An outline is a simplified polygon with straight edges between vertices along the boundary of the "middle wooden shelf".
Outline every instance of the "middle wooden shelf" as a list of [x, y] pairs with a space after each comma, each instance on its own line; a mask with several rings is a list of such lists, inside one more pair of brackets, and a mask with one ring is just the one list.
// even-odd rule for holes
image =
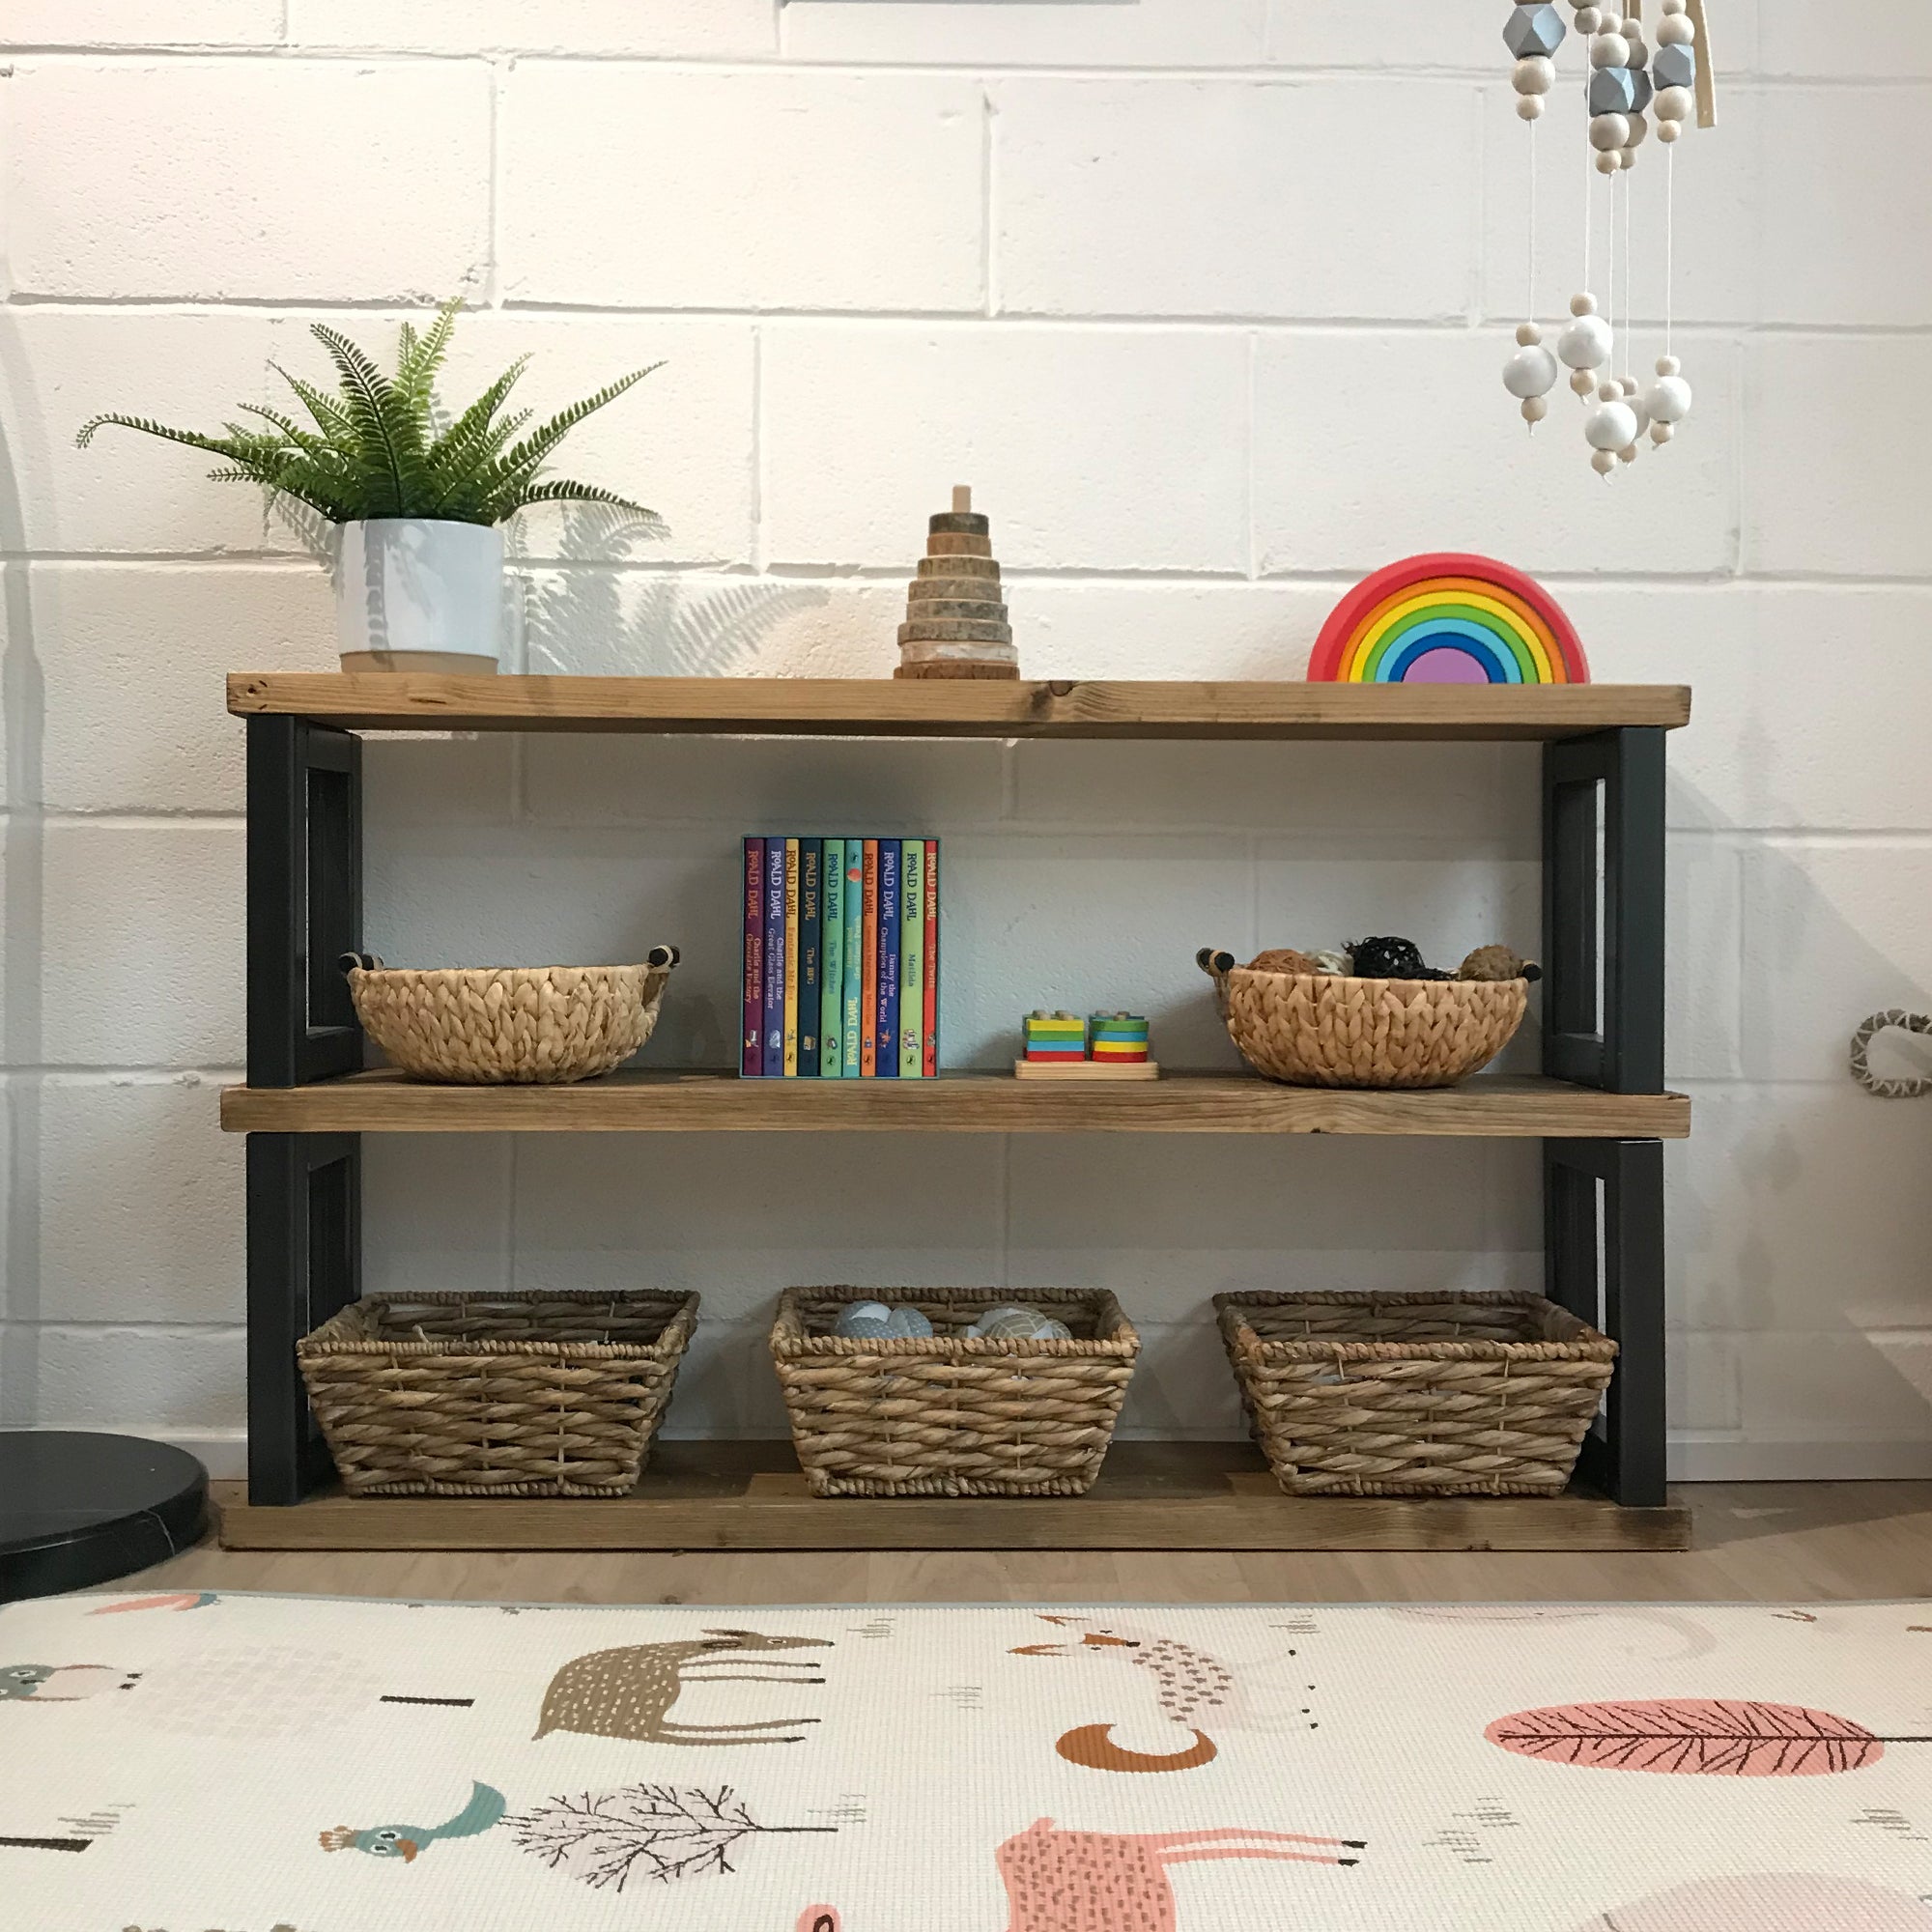
[[291, 1089], [230, 1087], [221, 1095], [221, 1124], [226, 1131], [286, 1133], [601, 1131], [1056, 1133], [1097, 1132], [1336, 1134], [1441, 1137], [1682, 1138], [1689, 1134], [1690, 1102], [1678, 1094], [1613, 1094], [1544, 1077], [1481, 1076], [1452, 1088], [1415, 1091], [1355, 1091], [1289, 1087], [1250, 1075], [1174, 1075], [1133, 1085], [1020, 1082], [1003, 1074], [952, 1073], [935, 1080], [761, 1080], [715, 1070], [621, 1072], [575, 1085], [462, 1087], [425, 1084], [384, 1068]]

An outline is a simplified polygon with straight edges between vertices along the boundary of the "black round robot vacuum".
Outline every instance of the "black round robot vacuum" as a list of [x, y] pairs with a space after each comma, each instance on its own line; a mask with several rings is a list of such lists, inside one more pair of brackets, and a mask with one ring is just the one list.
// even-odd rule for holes
[[0, 1433], [0, 1604], [89, 1588], [158, 1563], [198, 1542], [207, 1524], [207, 1473], [197, 1459], [174, 1447], [118, 1435], [25, 1430]]

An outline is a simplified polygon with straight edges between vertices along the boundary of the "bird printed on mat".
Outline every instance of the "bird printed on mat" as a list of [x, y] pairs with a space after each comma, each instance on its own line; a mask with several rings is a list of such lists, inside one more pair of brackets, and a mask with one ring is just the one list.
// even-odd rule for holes
[[0, 1701], [35, 1701], [44, 1703], [86, 1699], [111, 1688], [128, 1689], [140, 1680], [140, 1672], [127, 1672], [113, 1666], [94, 1664], [53, 1665], [31, 1663], [0, 1665]]
[[478, 1835], [496, 1826], [506, 1815], [506, 1800], [498, 1790], [475, 1780], [469, 1802], [454, 1816], [440, 1825], [428, 1828], [400, 1824], [362, 1829], [341, 1826], [319, 1833], [319, 1844], [327, 1852], [354, 1849], [370, 1856], [413, 1862], [428, 1845], [442, 1840]]
[[[1010, 1908], [1006, 1932], [1179, 1932], [1178, 1901], [1168, 1873], [1182, 1863], [1229, 1861], [1301, 1862], [1334, 1867], [1356, 1865], [1363, 1842], [1252, 1830], [1198, 1831], [1152, 1834], [1127, 1834], [1064, 1830], [1045, 1817], [998, 1846], [994, 1857]], [[846, 1932], [837, 1908], [821, 1904], [808, 1907], [796, 1921], [795, 1932]]]
[[1228, 1662], [1155, 1631], [1131, 1625], [1102, 1624], [1076, 1616], [1040, 1613], [1042, 1621], [1078, 1634], [1065, 1641], [1018, 1645], [1010, 1654], [1028, 1657], [1113, 1659], [1131, 1665], [1151, 1677], [1160, 1719], [1191, 1734], [1193, 1743], [1171, 1753], [1150, 1753], [1127, 1748], [1114, 1742], [1111, 1723], [1080, 1725], [1058, 1739], [1056, 1749], [1062, 1757], [1092, 1770], [1142, 1774], [1187, 1771], [1209, 1763], [1219, 1754], [1214, 1732], [1280, 1730], [1299, 1726], [1298, 1720], [1275, 1719], [1258, 1711]]

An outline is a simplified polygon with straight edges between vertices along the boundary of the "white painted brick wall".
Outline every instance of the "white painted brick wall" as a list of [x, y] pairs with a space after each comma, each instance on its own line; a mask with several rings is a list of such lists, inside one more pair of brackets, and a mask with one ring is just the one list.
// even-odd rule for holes
[[[77, 452], [72, 431], [100, 409], [210, 424], [271, 393], [270, 356], [314, 370], [317, 318], [385, 345], [403, 313], [464, 287], [452, 395], [529, 349], [528, 400], [551, 409], [644, 361], [668, 365], [580, 435], [568, 469], [643, 497], [671, 526], [652, 543], [556, 514], [517, 532], [511, 665], [538, 670], [881, 675], [926, 514], [968, 478], [993, 515], [1025, 665], [1038, 675], [1291, 677], [1342, 585], [1402, 551], [1469, 546], [1539, 570], [1576, 615], [1604, 679], [1692, 681], [1697, 722], [1672, 740], [1670, 1070], [1698, 1101], [1696, 1138], [1670, 1151], [1673, 1421], [1685, 1468], [1733, 1475], [1932, 1474], [1930, 1110], [1869, 1101], [1843, 1075], [1844, 1039], [1868, 1007], [1932, 1002], [1932, 797], [1923, 753], [1932, 582], [1921, 478], [1932, 424], [1915, 362], [1932, 298], [1921, 131], [1932, 109], [1932, 14], [1917, 0], [1869, 0], [1852, 28], [1810, 0], [1726, 9], [1723, 127], [1678, 153], [1676, 336], [1699, 401], [1680, 442], [1606, 491], [1583, 469], [1568, 396], [1529, 448], [1494, 377], [1522, 298], [1524, 158], [1492, 24], [1454, 6], [1390, 12], [1284, 0], [1147, 0], [1116, 6], [923, 0], [13, 0], [0, 26], [0, 986], [12, 1266], [0, 1293], [0, 1419], [128, 1424], [204, 1443], [231, 1466], [242, 1421], [241, 1146], [213, 1131], [213, 1091], [242, 1057], [242, 735], [219, 708], [222, 671], [331, 664], [329, 592], [290, 533], [184, 453], [112, 432]], [[931, 828], [950, 841], [953, 1057], [997, 1066], [1022, 1007], [1124, 1000], [1154, 1013], [1167, 1060], [1226, 1065], [1193, 950], [1412, 928], [1438, 950], [1537, 935], [1533, 754], [1505, 748], [829, 745], [537, 737], [369, 742], [368, 941], [397, 959], [611, 957], [675, 938], [687, 953], [649, 1059], [724, 1061], [735, 1037], [735, 840], [758, 826]], [[781, 1427], [762, 1343], [773, 1295], [791, 1281], [1105, 1283], [1148, 1339], [1129, 1428], [1212, 1435], [1239, 1426], [1205, 1305], [1222, 1288], [1538, 1282], [1533, 1147], [1331, 1141], [371, 1138], [365, 1196], [371, 1288], [664, 1284], [701, 1292], [708, 1316], [672, 1427], [728, 1435]], [[1567, 123], [1538, 143], [1546, 317], [1579, 273], [1583, 169]], [[1629, 187], [1640, 231], [1634, 373], [1658, 351], [1662, 302], [1655, 153]]]

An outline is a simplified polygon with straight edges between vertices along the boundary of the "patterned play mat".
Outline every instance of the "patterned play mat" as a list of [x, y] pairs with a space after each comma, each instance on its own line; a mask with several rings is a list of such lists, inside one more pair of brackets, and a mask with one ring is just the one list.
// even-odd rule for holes
[[1932, 1932], [1932, 1607], [1402, 1606], [755, 1608], [507, 1606], [191, 1594], [75, 1597], [0, 1608], [0, 1926], [30, 1932]]

